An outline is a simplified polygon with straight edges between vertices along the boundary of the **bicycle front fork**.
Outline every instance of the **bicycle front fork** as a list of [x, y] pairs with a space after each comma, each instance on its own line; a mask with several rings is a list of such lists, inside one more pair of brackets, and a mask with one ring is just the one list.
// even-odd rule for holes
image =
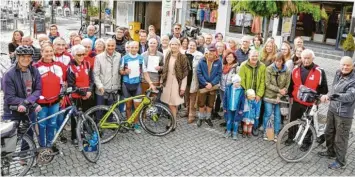
[[[306, 124], [305, 128], [303, 124], [302, 123], [299, 127], [295, 137], [293, 140], [296, 142], [296, 140], [298, 145], [302, 145], [302, 143], [309, 129], [311, 121], [307, 119], [306, 120], [305, 118]], [[298, 137], [300, 136], [301, 136], [299, 140]], [[303, 128], [304, 130], [302, 133]]]

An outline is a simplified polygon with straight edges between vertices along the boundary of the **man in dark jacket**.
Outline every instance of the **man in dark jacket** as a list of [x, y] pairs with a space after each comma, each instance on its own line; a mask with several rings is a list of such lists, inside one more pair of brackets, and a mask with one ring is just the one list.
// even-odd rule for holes
[[[41, 94], [41, 77], [37, 69], [31, 65], [32, 60], [32, 56], [34, 52], [32, 48], [28, 46], [18, 46], [15, 51], [17, 63], [10, 68], [4, 76], [3, 80], [4, 102], [4, 111], [3, 120], [11, 120], [28, 121], [28, 118], [25, 114], [26, 110], [32, 107], [35, 112], [39, 112], [42, 108], [36, 102]], [[15, 110], [9, 108], [11, 107], [17, 108]], [[35, 116], [30, 115], [31, 119]], [[31, 131], [27, 132], [32, 135]]]
[[330, 103], [327, 115], [327, 121], [325, 133], [326, 144], [327, 146], [327, 151], [317, 153], [321, 156], [325, 156], [329, 158], [336, 158], [335, 162], [329, 164], [329, 168], [333, 169], [337, 169], [345, 167], [346, 163], [346, 159], [345, 159], [347, 151], [349, 138], [349, 133], [352, 125], [355, 106], [355, 72], [353, 69], [352, 59], [350, 57], [344, 56], [340, 62], [341, 67], [338, 71], [337, 69], [332, 86], [333, 87], [331, 96], [326, 95], [322, 96], [321, 101], [323, 102], [331, 100]]
[[31, 37], [29, 36], [25, 36], [27, 37], [23, 37], [22, 40], [22, 45], [26, 45], [31, 47], [34, 51], [34, 54], [32, 56], [32, 60], [34, 63], [38, 62], [41, 58], [42, 57], [41, 54], [40, 49], [33, 46], [33, 41]]
[[250, 39], [249, 41], [248, 37], [244, 36], [242, 39], [242, 43], [241, 48], [240, 48], [236, 51], [236, 55], [238, 60], [239, 65], [243, 62], [249, 59], [248, 58], [248, 57], [250, 49], [249, 46], [250, 48]]
[[[303, 113], [308, 109], [310, 109], [314, 104], [310, 102], [306, 102], [298, 97], [298, 92], [301, 87], [307, 87], [308, 89], [315, 90], [317, 94], [327, 94], [328, 90], [327, 81], [325, 73], [320, 67], [313, 63], [315, 56], [313, 50], [306, 49], [301, 53], [302, 60], [302, 64], [300, 67], [296, 68], [292, 71], [290, 84], [288, 92], [289, 96], [292, 98], [293, 102], [291, 109], [291, 114], [290, 121], [294, 121], [302, 117]], [[311, 144], [311, 139], [310, 134], [308, 132], [300, 149], [302, 151], [307, 151]], [[295, 142], [293, 139], [297, 131], [296, 127], [292, 128], [288, 135], [288, 139], [286, 140], [285, 145], [288, 146]]]
[[112, 36], [112, 38], [116, 40], [116, 51], [120, 53], [122, 57], [123, 56], [126, 54], [125, 48], [125, 45], [127, 41], [124, 37], [124, 33], [125, 29], [122, 27], [118, 27], [116, 30], [116, 35]]
[[147, 51], [148, 49], [147, 33], [145, 30], [141, 30], [139, 33], [139, 49], [138, 54], [141, 54]]
[[216, 49], [214, 46], [210, 46], [205, 56], [199, 63], [197, 67], [197, 74], [199, 83], [199, 87], [200, 91], [198, 102], [199, 110], [197, 125], [199, 128], [202, 124], [202, 121], [205, 120], [207, 124], [211, 127], [213, 126], [211, 119], [211, 114], [214, 104], [216, 97], [216, 93], [219, 88], [219, 83], [221, 78], [222, 72], [222, 63], [219, 59], [216, 54]]

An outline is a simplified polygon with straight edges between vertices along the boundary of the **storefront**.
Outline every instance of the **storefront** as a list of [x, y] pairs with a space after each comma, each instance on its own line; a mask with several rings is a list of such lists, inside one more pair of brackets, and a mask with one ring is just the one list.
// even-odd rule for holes
[[297, 18], [295, 36], [302, 36], [305, 41], [310, 41], [319, 43], [323, 43], [331, 45], [335, 45], [338, 49], [338, 47], [346, 37], [346, 35], [350, 32], [351, 20], [352, 13], [354, 4], [353, 2], [335, 2], [323, 1], [321, 2], [313, 2], [313, 4], [317, 5], [326, 12], [328, 18], [323, 18], [319, 21], [314, 21], [312, 15], [302, 13], [297, 15]]
[[213, 29], [217, 29], [216, 28], [218, 13], [218, 1], [189, 1], [187, 5], [189, 10], [187, 12], [187, 16], [189, 17], [188, 22], [187, 24], [193, 26], [197, 26], [201, 28]]

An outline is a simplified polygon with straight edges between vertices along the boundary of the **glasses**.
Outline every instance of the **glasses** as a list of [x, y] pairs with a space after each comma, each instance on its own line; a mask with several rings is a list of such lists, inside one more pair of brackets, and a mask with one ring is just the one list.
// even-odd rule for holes
[[85, 56], [84, 52], [83, 54], [76, 54], [76, 56], [81, 57]]
[[180, 28], [173, 28], [176, 30], [180, 30]]

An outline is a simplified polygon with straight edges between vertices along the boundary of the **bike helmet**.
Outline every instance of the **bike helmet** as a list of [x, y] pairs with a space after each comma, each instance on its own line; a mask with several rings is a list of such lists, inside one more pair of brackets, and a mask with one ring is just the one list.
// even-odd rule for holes
[[15, 51], [15, 54], [18, 55], [33, 55], [34, 53], [34, 51], [32, 47], [28, 46], [24, 46], [20, 45], [22, 46], [17, 47]]
[[314, 90], [307, 87], [303, 85], [301, 85], [298, 91], [297, 96], [299, 100], [305, 102], [310, 103], [314, 103], [316, 99], [317, 92]]

